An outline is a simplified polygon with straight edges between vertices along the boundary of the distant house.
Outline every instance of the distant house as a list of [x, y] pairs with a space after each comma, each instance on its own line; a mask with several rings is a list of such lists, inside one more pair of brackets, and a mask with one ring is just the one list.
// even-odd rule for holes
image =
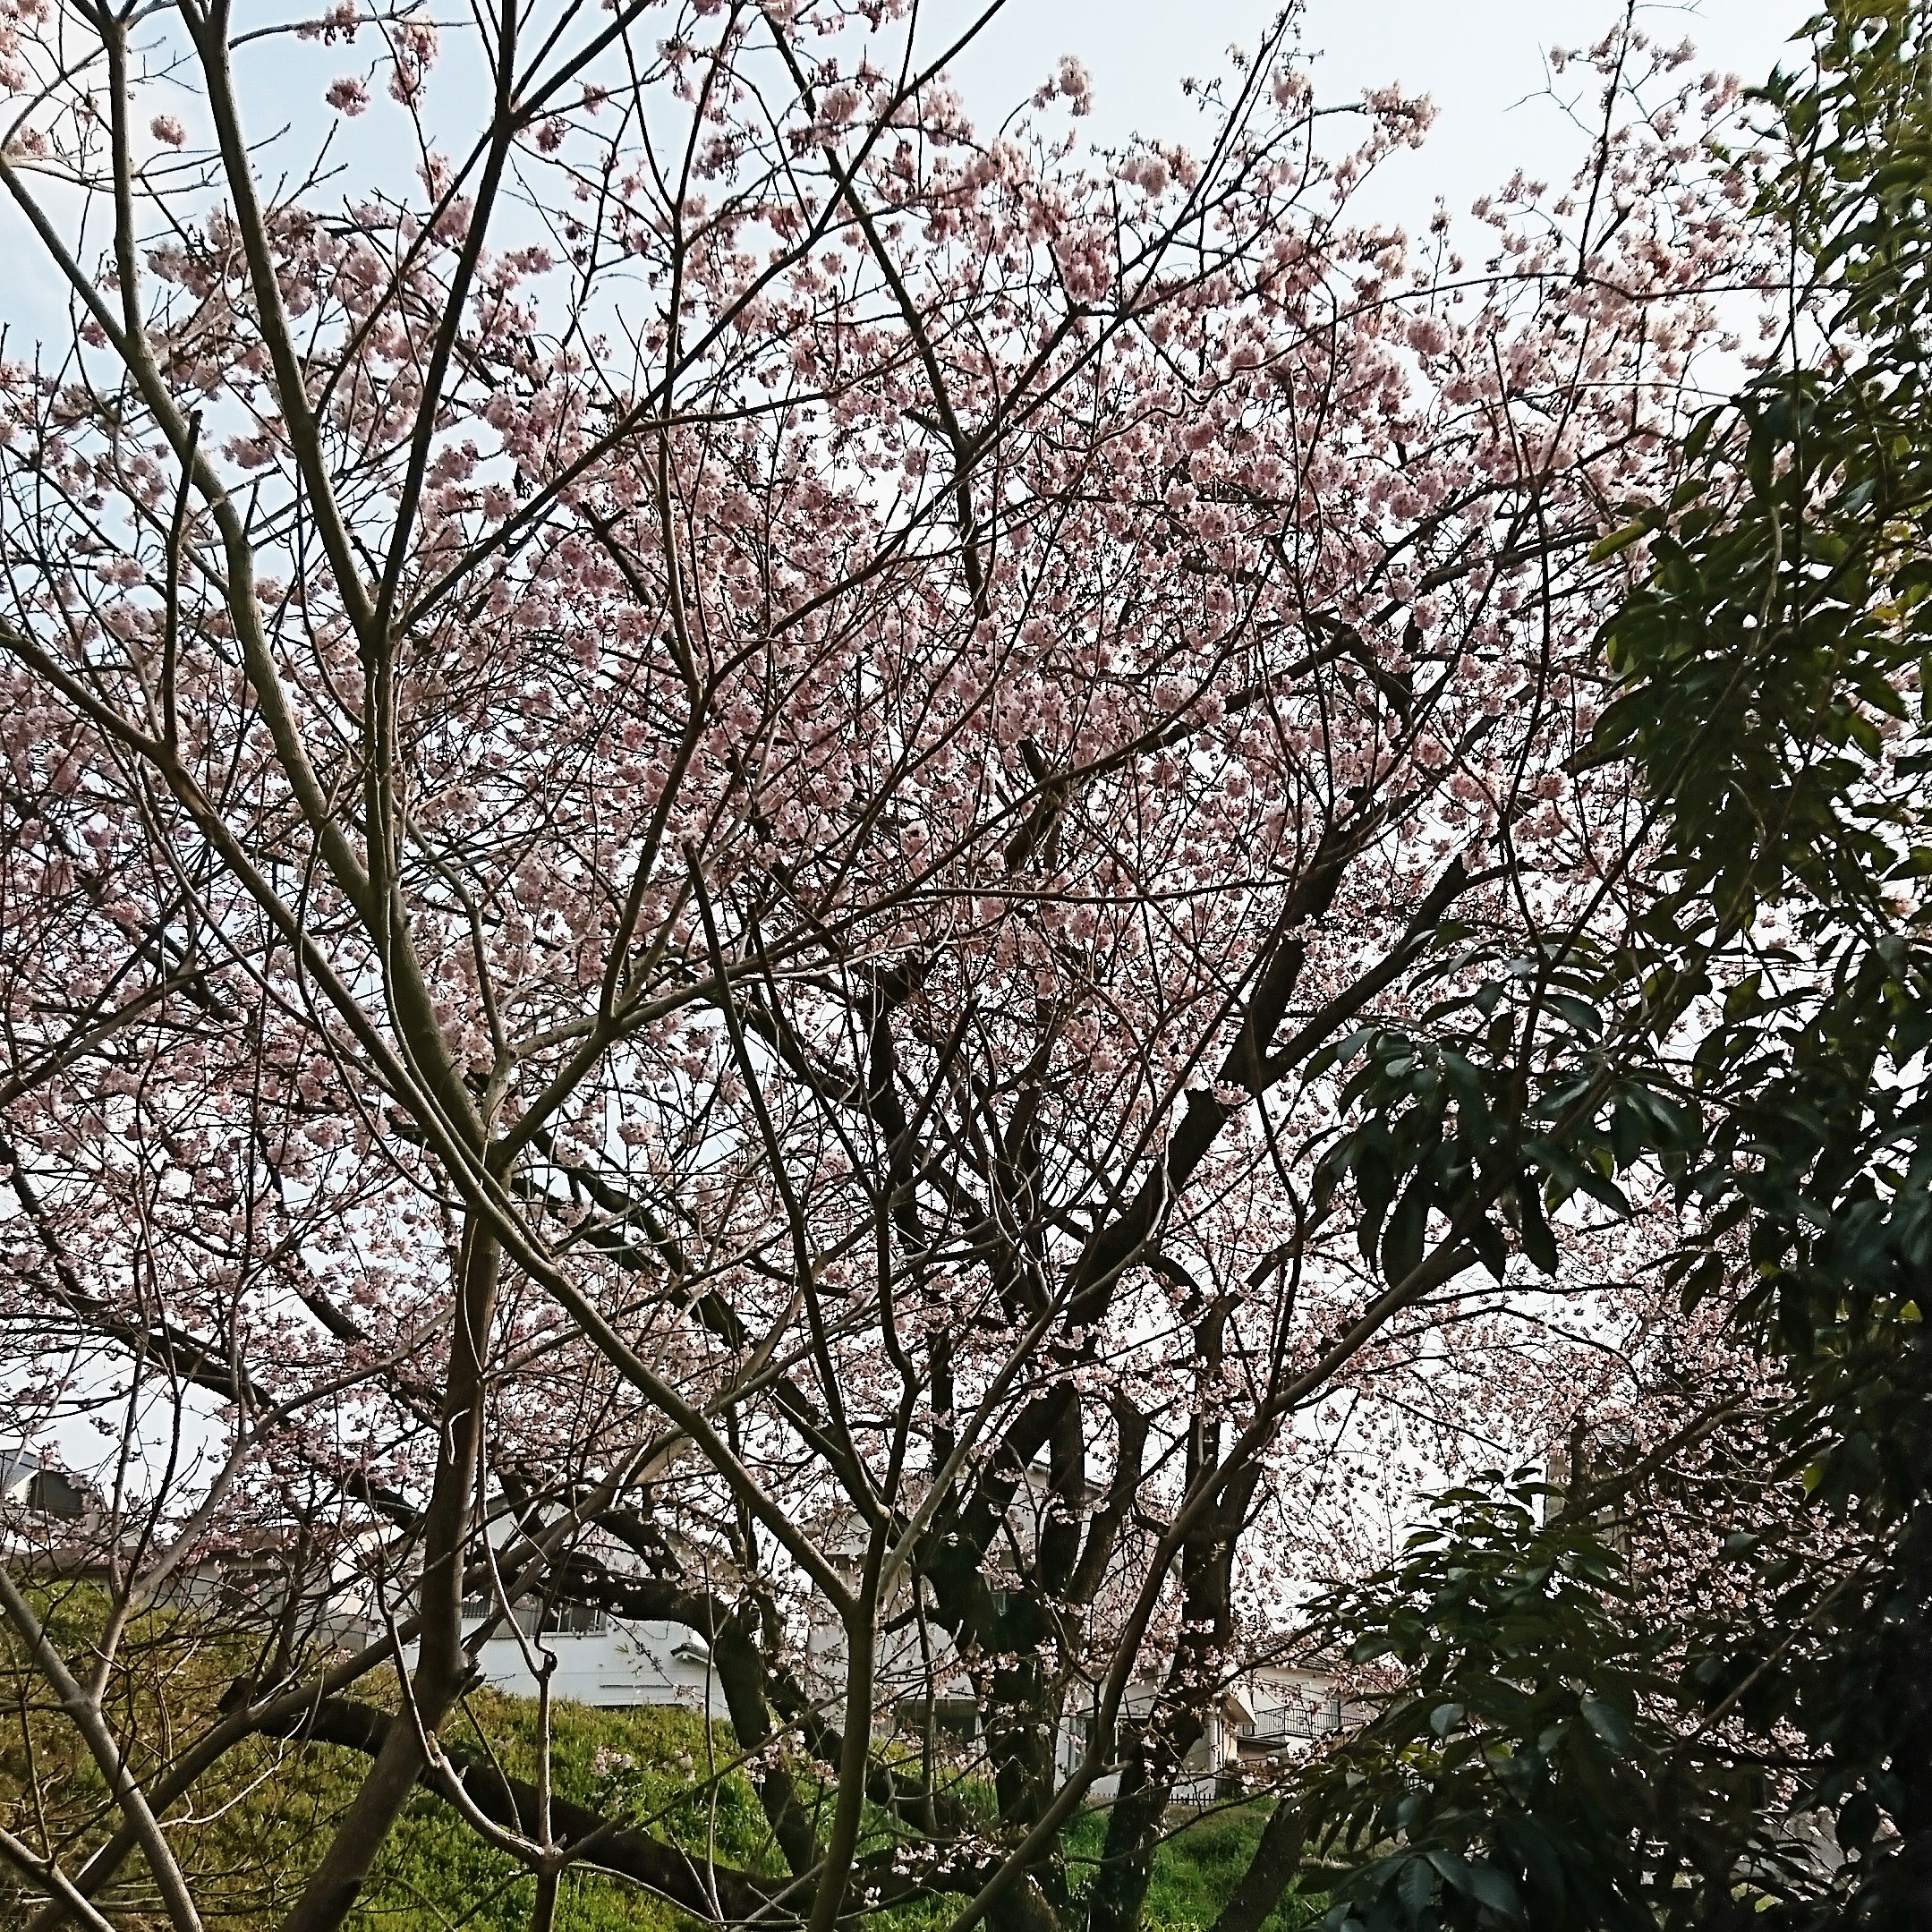
[[[588, 1602], [532, 1591], [506, 1614], [499, 1596], [482, 1587], [461, 1604], [463, 1631], [484, 1682], [512, 1695], [534, 1697], [543, 1653], [555, 1660], [549, 1675], [553, 1696], [607, 1709], [677, 1706], [702, 1717], [726, 1718], [728, 1706], [705, 1633], [675, 1622], [622, 1617]], [[1337, 1676], [1318, 1660], [1253, 1667], [1231, 1679], [1213, 1703], [1175, 1795], [1178, 1803], [1204, 1803], [1263, 1780], [1272, 1761], [1298, 1754], [1360, 1714], [1345, 1707]], [[983, 1739], [984, 1717], [977, 1690], [943, 1631], [901, 1618], [888, 1621], [875, 1663], [879, 1731], [912, 1740], [928, 1732], [947, 1751], [970, 1751]], [[352, 1646], [379, 1636], [389, 1617], [407, 1614], [403, 1602], [384, 1598], [372, 1573], [341, 1577], [316, 1625]], [[804, 1689], [835, 1717], [843, 1698], [843, 1635], [834, 1620], [821, 1614], [799, 1631], [795, 1664]], [[1068, 1699], [1054, 1754], [1060, 1777], [1072, 1775], [1092, 1741], [1096, 1710], [1091, 1689]], [[1105, 1755], [1111, 1758], [1152, 1711], [1160, 1693], [1153, 1680], [1139, 1677], [1128, 1687]], [[834, 1563], [856, 1569], [863, 1540], [858, 1524], [834, 1513], [809, 1525]], [[619, 1576], [638, 1564], [637, 1555], [614, 1536], [591, 1529], [577, 1539], [577, 1554]], [[731, 1596], [736, 1581], [717, 1552], [687, 1551], [693, 1571], [708, 1570], [721, 1593]], [[230, 1553], [209, 1571], [233, 1585], [236, 1568], [250, 1569], [247, 1553]], [[491, 1539], [506, 1547], [515, 1532], [506, 1511], [498, 1516]], [[1103, 1800], [1118, 1790], [1117, 1774], [1096, 1779], [1092, 1794]], [[1043, 1487], [1044, 1471], [1028, 1472]]]
[[1241, 1679], [1231, 1695], [1239, 1701], [1240, 1715], [1232, 1738], [1237, 1751], [1244, 1759], [1262, 1758], [1300, 1748], [1339, 1729], [1359, 1715], [1345, 1705], [1335, 1672], [1312, 1662], [1293, 1665], [1270, 1665], [1255, 1668]]
[[[531, 1666], [536, 1641], [557, 1660], [550, 1680], [553, 1695], [602, 1707], [678, 1706], [702, 1716], [725, 1716], [724, 1698], [713, 1671], [709, 1646], [701, 1633], [665, 1621], [617, 1620], [593, 1606], [565, 1604], [546, 1611], [535, 1602], [517, 1606], [514, 1630], [506, 1620], [477, 1647], [477, 1665], [489, 1683], [513, 1695], [535, 1696], [538, 1685]], [[492, 1600], [480, 1596], [464, 1602], [464, 1634], [469, 1637], [497, 1607]]]
[[[1264, 1782], [1272, 1763], [1306, 1751], [1320, 1739], [1366, 1715], [1344, 1699], [1338, 1676], [1317, 1660], [1289, 1665], [1260, 1665], [1238, 1674], [1209, 1705], [1204, 1733], [1188, 1755], [1186, 1772], [1173, 1791], [1177, 1804], [1206, 1804]], [[1124, 1698], [1115, 1741], [1145, 1719], [1157, 1698], [1155, 1685], [1143, 1678], [1130, 1686]], [[1061, 1775], [1071, 1773], [1091, 1734], [1092, 1716], [1076, 1714], [1062, 1727]], [[1119, 1778], [1111, 1775], [1095, 1782], [1094, 1796], [1104, 1799], [1116, 1792]]]

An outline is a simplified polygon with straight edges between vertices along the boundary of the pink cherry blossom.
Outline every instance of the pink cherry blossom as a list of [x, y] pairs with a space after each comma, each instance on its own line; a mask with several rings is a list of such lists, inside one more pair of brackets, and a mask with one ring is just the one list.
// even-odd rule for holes
[[[1604, 691], [1593, 640], [1630, 563], [1591, 557], [1605, 520], [1668, 498], [1695, 360], [1775, 263], [1703, 131], [1737, 141], [1737, 101], [1620, 42], [1601, 59], [1612, 123], [1562, 215], [1522, 180], [1415, 242], [1361, 206], [1358, 186], [1426, 127], [1427, 104], [1377, 89], [1351, 120], [1313, 113], [1310, 74], [1279, 36], [1197, 144], [1084, 157], [1049, 107], [1092, 96], [1070, 58], [1034, 114], [974, 119], [903, 4], [569, 11], [513, 47], [463, 14], [345, 8], [273, 42], [277, 87], [359, 115], [368, 83], [328, 75], [333, 39], [375, 35], [409, 146], [236, 147], [145, 171], [72, 60], [113, 23], [52, 3], [0, 30], [58, 175], [9, 174], [44, 222], [78, 322], [0, 362], [0, 1253], [14, 1355], [0, 1436], [64, 1442], [115, 1416], [92, 1556], [125, 1607], [160, 1564], [275, 1550], [283, 1676], [236, 1690], [264, 1727], [393, 1674], [385, 1618], [399, 1619], [420, 1758], [467, 1682], [493, 1562], [643, 1619], [711, 1629], [758, 1798], [801, 1898], [845, 1877], [790, 1783], [857, 1702], [880, 1732], [957, 1695], [999, 1717], [973, 1749], [1018, 1844], [1051, 1777], [1120, 1777], [1110, 1741], [1057, 1756], [1082, 1696], [1170, 1792], [1229, 1681], [1290, 1653], [1306, 1581], [1384, 1550], [1418, 1485], [1502, 1453], [1541, 1456], [1581, 1418], [1667, 1442], [1704, 1388], [1749, 1388], [1754, 1371], [1655, 1287], [1672, 1208], [1660, 1191], [1623, 1223], [1567, 1204], [1553, 1281], [1501, 1235], [1492, 1273], [1438, 1214], [1398, 1282], [1363, 1251], [1358, 1182], [1323, 1193], [1321, 1156], [1359, 1116], [1332, 1048], [1483, 993], [1485, 957], [1625, 942], [1646, 914], [1642, 811], [1624, 774], [1578, 760]], [[161, 14], [149, 22], [218, 127], [268, 124], [246, 72]], [[411, 1779], [345, 1815], [301, 1921], [353, 1894]], [[970, 1897], [992, 1851], [936, 1834], [933, 1893]]]

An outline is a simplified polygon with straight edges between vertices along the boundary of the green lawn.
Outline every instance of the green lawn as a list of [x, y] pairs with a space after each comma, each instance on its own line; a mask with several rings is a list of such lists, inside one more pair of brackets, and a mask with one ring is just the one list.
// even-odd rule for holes
[[[673, 1710], [608, 1711], [563, 1705], [557, 1708], [555, 1760], [559, 1792], [645, 1824], [694, 1852], [711, 1842], [720, 1861], [773, 1872], [776, 1857], [750, 1785], [736, 1773], [722, 1780], [714, 1802], [690, 1797], [690, 1779], [702, 1770], [706, 1732], [698, 1718]], [[351, 1923], [357, 1932], [438, 1932], [458, 1925], [483, 1932], [524, 1932], [532, 1885], [508, 1858], [489, 1851], [446, 1807], [426, 1794], [418, 1797], [390, 1842], [369, 1894]], [[1144, 1919], [1149, 1932], [1201, 1932], [1213, 1922], [1252, 1857], [1265, 1817], [1262, 1807], [1248, 1805], [1200, 1815], [1173, 1814], [1174, 1833], [1157, 1853]], [[558, 1932], [673, 1932], [678, 1914], [621, 1880], [586, 1873], [571, 1875], [559, 1902]], [[534, 1707], [521, 1700], [491, 1696], [472, 1704], [507, 1767], [527, 1773]], [[1070, 1885], [1077, 1900], [1088, 1889], [1105, 1834], [1105, 1815], [1094, 1810], [1076, 1818], [1064, 1839]], [[952, 1908], [938, 1902], [876, 1915], [881, 1932], [942, 1932]], [[1319, 1913], [1306, 1905], [1274, 1915], [1265, 1932], [1298, 1932]], [[734, 1749], [728, 1726], [714, 1726], [710, 1748], [726, 1760]]]

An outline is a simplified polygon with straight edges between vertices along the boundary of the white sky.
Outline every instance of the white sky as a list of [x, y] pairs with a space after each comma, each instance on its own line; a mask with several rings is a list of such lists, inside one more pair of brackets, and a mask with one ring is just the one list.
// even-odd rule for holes
[[[1578, 134], [1545, 94], [1545, 47], [1590, 46], [1622, 15], [1620, 0], [1307, 0], [1301, 34], [1322, 98], [1339, 102], [1364, 86], [1398, 83], [1434, 98], [1440, 112], [1424, 150], [1392, 166], [1375, 208], [1418, 230], [1439, 193], [1456, 215], [1521, 167], [1535, 179], [1566, 180], [1582, 150]], [[1135, 131], [1187, 141], [1195, 119], [1179, 88], [1181, 77], [1221, 72], [1230, 43], [1253, 48], [1278, 11], [1279, 0], [1011, 0], [956, 71], [969, 107], [982, 128], [1051, 72], [1060, 54], [1077, 54], [1095, 78], [1097, 99], [1089, 125], [1102, 143]], [[1798, 27], [1816, 11], [1815, 0], [1640, 0], [1638, 24], [1662, 45], [1693, 39], [1700, 55], [1689, 71], [1735, 72], [1749, 84], [1765, 79]], [[1562, 90], [1568, 98], [1587, 91], [1588, 80], [1573, 72]]]
[[[1434, 97], [1440, 115], [1422, 152], [1395, 157], [1370, 185], [1363, 210], [1419, 232], [1439, 194], [1456, 216], [1521, 167], [1534, 178], [1560, 183], [1574, 172], [1588, 143], [1546, 93], [1545, 47], [1588, 46], [1622, 14], [1622, 0], [1306, 0], [1300, 42], [1313, 56], [1318, 95], [1335, 104], [1366, 85], [1394, 83]], [[1254, 47], [1276, 13], [1281, 0], [1010, 0], [954, 70], [975, 124], [990, 131], [1072, 52], [1096, 80], [1094, 111], [1084, 130], [1108, 145], [1136, 131], [1195, 144], [1199, 119], [1180, 91], [1181, 77], [1223, 72], [1230, 44]], [[1757, 82], [1766, 75], [1817, 0], [1638, 0], [1639, 21], [1655, 39], [1672, 45], [1689, 36], [1700, 49], [1694, 73], [1714, 67]], [[14, 354], [33, 338], [59, 334], [65, 296], [12, 205], [0, 206], [0, 246], [13, 255], [13, 271], [0, 279], [0, 317]], [[269, 73], [243, 72], [256, 97], [243, 107], [258, 134], [284, 118], [319, 128], [327, 117], [309, 93], [322, 65], [301, 60], [302, 101], [290, 102]], [[921, 37], [932, 47], [984, 8], [985, 0], [925, 0]], [[394, 112], [379, 93], [369, 120], [358, 124], [358, 139], [381, 140], [402, 131], [375, 124]], [[1587, 97], [1589, 78], [1575, 71], [1557, 88], [1570, 99]], [[285, 14], [282, 0], [243, 0], [244, 13]], [[205, 140], [204, 115], [190, 110], [195, 145]], [[362, 64], [345, 52], [344, 69]]]

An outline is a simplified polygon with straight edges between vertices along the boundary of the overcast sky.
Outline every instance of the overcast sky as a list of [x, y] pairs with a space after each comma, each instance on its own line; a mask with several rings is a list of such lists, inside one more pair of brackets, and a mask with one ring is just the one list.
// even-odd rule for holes
[[[1323, 98], [1339, 101], [1363, 86], [1399, 81], [1409, 90], [1433, 95], [1440, 115], [1423, 153], [1405, 159], [1382, 189], [1418, 226], [1439, 193], [1457, 214], [1520, 166], [1536, 179], [1568, 178], [1579, 151], [1579, 137], [1546, 94], [1545, 47], [1589, 46], [1622, 15], [1619, 0], [1308, 0], [1301, 35]], [[1230, 43], [1253, 47], [1278, 10], [1279, 0], [1012, 0], [957, 70], [969, 104], [983, 123], [1049, 72], [1060, 54], [1077, 53], [1096, 79], [1094, 132], [1104, 141], [1135, 130], [1186, 140], [1193, 118], [1179, 92], [1180, 77], [1220, 72]], [[1777, 63], [1792, 34], [1816, 9], [1816, 0], [1698, 0], [1698, 4], [1640, 4], [1639, 22], [1655, 39], [1673, 46], [1688, 36], [1700, 50], [1695, 72], [1716, 68], [1756, 83]], [[1574, 97], [1587, 83], [1573, 72], [1565, 92]]]
[[[1307, 0], [1301, 36], [1323, 99], [1337, 103], [1364, 86], [1393, 82], [1434, 97], [1440, 115], [1422, 153], [1398, 156], [1372, 183], [1363, 211], [1419, 230], [1439, 194], [1458, 216], [1520, 166], [1534, 178], [1557, 183], [1572, 174], [1588, 144], [1547, 96], [1546, 47], [1587, 46], [1621, 15], [1621, 0]], [[1281, 0], [1010, 0], [955, 69], [972, 115], [982, 130], [994, 126], [1071, 52], [1082, 59], [1096, 80], [1094, 111], [1085, 128], [1103, 145], [1137, 131], [1191, 143], [1199, 122], [1181, 93], [1181, 77], [1224, 72], [1230, 43], [1253, 47], [1275, 15]], [[1697, 72], [1713, 67], [1756, 82], [1767, 73], [1817, 0], [1639, 0], [1640, 21], [1659, 40], [1695, 39], [1701, 53]], [[37, 249], [28, 248], [0, 293], [0, 320], [11, 324], [15, 343], [59, 330], [65, 296]], [[324, 120], [319, 99], [284, 102], [270, 78], [268, 99], [251, 99], [256, 132], [285, 115], [297, 123]], [[982, 12], [986, 0], [926, 0], [921, 11], [934, 46], [946, 28]], [[20, 247], [17, 211], [0, 209], [0, 246]], [[1561, 87], [1572, 99], [1587, 92], [1587, 78], [1574, 72]], [[402, 130], [378, 127], [376, 113], [359, 128], [364, 141]], [[303, 89], [312, 87], [316, 66], [297, 63]], [[252, 72], [246, 78], [259, 91], [265, 76]]]

